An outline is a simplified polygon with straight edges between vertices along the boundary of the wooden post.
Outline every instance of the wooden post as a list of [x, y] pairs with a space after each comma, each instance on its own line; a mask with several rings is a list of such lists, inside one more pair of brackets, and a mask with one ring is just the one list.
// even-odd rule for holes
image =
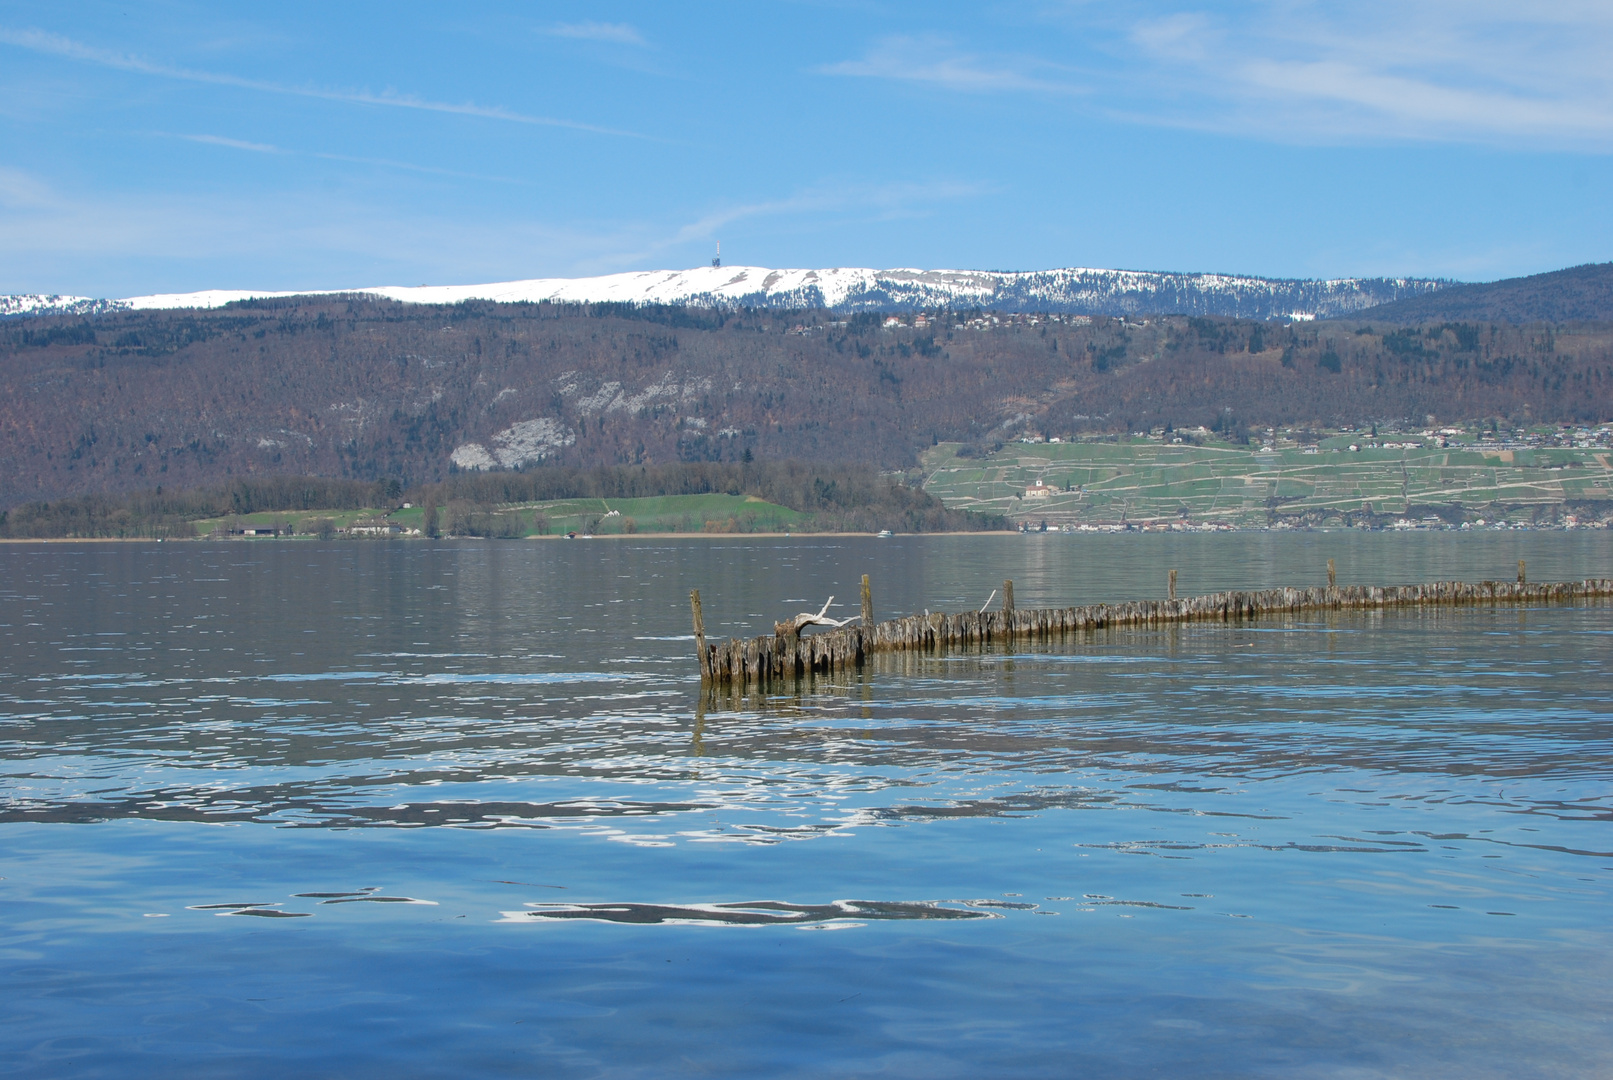
[[702, 682], [708, 677], [708, 661], [701, 601], [698, 589], [691, 591], [690, 595], [693, 621], [693, 628]]
[[1331, 589], [1336, 587], [1336, 575], [1335, 560], [1330, 557], [1327, 561], [1328, 587]]
[[862, 625], [865, 629], [873, 627], [873, 607], [869, 574], [864, 574], [861, 581], [861, 611]]
[[1012, 641], [1015, 636], [1015, 609], [1012, 580], [1004, 580], [1003, 589], [1004, 594], [1002, 605], [1002, 628], [1003, 640]]
[[1172, 601], [1176, 601], [1177, 589], [1177, 570], [1173, 568], [1169, 570], [1168, 579], [1168, 599]]
[[1518, 561], [1517, 580], [1517, 585], [1522, 585], [1526, 584], [1526, 567], [1525, 560], [1520, 558]]

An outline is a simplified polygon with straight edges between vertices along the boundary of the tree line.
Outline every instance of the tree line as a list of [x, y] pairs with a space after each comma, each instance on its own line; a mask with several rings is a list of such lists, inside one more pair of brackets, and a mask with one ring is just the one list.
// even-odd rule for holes
[[[972, 531], [1009, 528], [1004, 518], [947, 509], [936, 497], [865, 465], [755, 462], [681, 462], [655, 466], [555, 467], [507, 473], [458, 473], [441, 482], [406, 488], [396, 477], [374, 482], [308, 477], [263, 477], [178, 492], [159, 489], [122, 495], [100, 494], [25, 503], [0, 513], [0, 538], [184, 538], [196, 535], [195, 521], [261, 513], [312, 513], [373, 508], [389, 512], [407, 502], [424, 507], [426, 531], [432, 535], [511, 536], [523, 534], [525, 520], [505, 509], [508, 505], [578, 499], [623, 499], [675, 495], [725, 494], [753, 496], [811, 516], [802, 529], [832, 532], [872, 532], [884, 529], [906, 532]], [[329, 519], [313, 518], [309, 527], [332, 535]]]

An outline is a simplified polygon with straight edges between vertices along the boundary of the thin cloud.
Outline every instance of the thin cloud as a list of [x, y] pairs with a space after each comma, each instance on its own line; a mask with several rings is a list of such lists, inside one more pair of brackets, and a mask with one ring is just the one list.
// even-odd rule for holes
[[325, 152], [292, 150], [268, 144], [256, 143], [220, 136], [204, 134], [179, 134], [155, 133], [161, 136], [197, 143], [272, 155], [311, 158], [395, 169], [423, 174], [514, 184], [525, 184], [529, 182], [513, 178], [472, 173], [386, 159], [337, 154]]
[[1329, 15], [1309, 5], [1262, 3], [1238, 16], [1188, 11], [1134, 25], [1128, 38], [1153, 65], [1160, 82], [1201, 94], [1211, 107], [1188, 113], [1164, 113], [1162, 119], [1249, 132], [1269, 124], [1316, 137], [1408, 139], [1604, 146], [1613, 141], [1613, 73], [1605, 59], [1613, 45], [1613, 18], [1606, 8], [1559, 0], [1507, 6], [1481, 0], [1430, 0], [1409, 4], [1366, 1]]
[[51, 188], [30, 174], [18, 169], [0, 166], [0, 208], [16, 211], [28, 211], [48, 209], [60, 206], [62, 201]]
[[[402, 213], [345, 195], [286, 191], [249, 196], [140, 191], [99, 198], [56, 189], [30, 172], [0, 167], [0, 292], [65, 292], [79, 295], [118, 296], [209, 288], [338, 289], [427, 281], [484, 282], [581, 275], [647, 268], [666, 261], [677, 246], [713, 239], [721, 230], [747, 220], [782, 218], [794, 225], [814, 228], [829, 218], [879, 219], [924, 213], [942, 203], [990, 192], [982, 186], [953, 180], [882, 185], [826, 185], [776, 199], [724, 206], [688, 221], [544, 219], [519, 215], [484, 222], [447, 213]], [[280, 147], [214, 136], [217, 145], [269, 154]], [[217, 275], [221, 259], [238, 269], [221, 281]], [[276, 272], [261, 276], [249, 268], [268, 265]]]
[[925, 183], [902, 183], [872, 186], [856, 185], [810, 189], [781, 199], [733, 205], [717, 209], [660, 236], [647, 239], [633, 249], [589, 259], [578, 265], [579, 272], [592, 273], [633, 267], [676, 247], [697, 241], [715, 239], [721, 228], [748, 219], [797, 215], [845, 213], [871, 214], [877, 219], [912, 216], [933, 203], [977, 196], [988, 191], [982, 185], [963, 182], [938, 181]]
[[711, 213], [681, 227], [664, 242], [667, 247], [694, 240], [713, 238], [717, 230], [732, 223], [750, 218], [816, 212], [873, 211], [882, 216], [911, 212], [915, 206], [979, 195], [984, 190], [980, 185], [954, 182], [933, 182], [812, 189], [783, 199], [731, 206]]
[[1613, 141], [1613, 6], [1589, 0], [1536, 0], [1529, 4], [1484, 0], [1358, 0], [1347, 7], [1294, 0], [1250, 0], [1211, 7], [1203, 0], [1165, 0], [1163, 13], [1142, 19], [1072, 1], [1043, 10], [1049, 23], [1035, 54], [974, 51], [936, 35], [889, 37], [876, 42], [860, 57], [816, 68], [820, 74], [889, 80], [972, 94], [1014, 94], [1065, 99], [1087, 112], [1127, 122], [1221, 132], [1282, 142], [1345, 143], [1380, 140], [1459, 142], [1606, 151]]
[[961, 92], [1027, 92], [1061, 95], [1083, 94], [1086, 89], [1066, 79], [1045, 77], [1066, 72], [1048, 61], [1022, 56], [984, 56], [959, 51], [945, 38], [933, 36], [900, 36], [886, 38], [874, 45], [862, 58], [821, 66], [816, 70], [823, 74], [920, 83]]
[[1553, 133], [1571, 137], [1604, 136], [1613, 130], [1613, 115], [1606, 108], [1589, 107], [1557, 98], [1440, 85], [1431, 81], [1339, 61], [1297, 63], [1258, 59], [1241, 64], [1237, 71], [1247, 89], [1354, 109], [1379, 120], [1386, 129], [1400, 134], [1445, 137], [1484, 133], [1514, 136]]
[[648, 43], [639, 31], [630, 24], [586, 21], [579, 23], [562, 23], [546, 28], [543, 32], [551, 36], [579, 40], [584, 40], [639, 47], [646, 47]]
[[168, 136], [164, 133], [158, 133], [165, 136], [202, 144], [218, 146], [266, 154], [285, 155], [291, 152], [269, 144], [256, 143], [219, 136], [202, 134], [183, 134]]
[[398, 108], [481, 118], [530, 125], [548, 126], [632, 138], [647, 138], [637, 133], [551, 117], [524, 114], [496, 106], [438, 102], [392, 91], [376, 92], [290, 85], [156, 63], [133, 55], [90, 46], [56, 34], [38, 30], [16, 30], [0, 27], [0, 42], [32, 51], [127, 72], [191, 82], [232, 87], [265, 93], [390, 108]]
[[[477, 282], [575, 274], [581, 261], [631, 245], [634, 229], [608, 223], [595, 228], [519, 217], [486, 222], [447, 213], [401, 213], [366, 200], [335, 194], [287, 191], [241, 196], [201, 193], [135, 192], [106, 197], [56, 190], [31, 173], [0, 167], [0, 292], [58, 292], [107, 297], [209, 288], [327, 289], [438, 281]], [[235, 267], [219, 278], [221, 264]]]

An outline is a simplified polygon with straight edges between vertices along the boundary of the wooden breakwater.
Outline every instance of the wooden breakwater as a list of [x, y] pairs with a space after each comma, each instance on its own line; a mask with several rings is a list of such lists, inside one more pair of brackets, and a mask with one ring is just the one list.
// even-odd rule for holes
[[928, 613], [874, 623], [866, 576], [864, 580], [862, 620], [856, 624], [813, 634], [790, 632], [707, 643], [698, 589], [691, 594], [697, 654], [703, 682], [740, 688], [860, 667], [872, 654], [974, 647], [1018, 641], [1045, 641], [1092, 630], [1197, 622], [1231, 622], [1293, 613], [1487, 604], [1561, 603], [1584, 599], [1613, 597], [1613, 578], [1542, 584], [1525, 583], [1521, 565], [1518, 582], [1446, 582], [1399, 586], [1336, 586], [1224, 592], [1176, 600], [1173, 571], [1170, 576], [1171, 598], [1054, 609], [1015, 609], [1011, 581], [1004, 583], [1002, 608], [954, 614]]

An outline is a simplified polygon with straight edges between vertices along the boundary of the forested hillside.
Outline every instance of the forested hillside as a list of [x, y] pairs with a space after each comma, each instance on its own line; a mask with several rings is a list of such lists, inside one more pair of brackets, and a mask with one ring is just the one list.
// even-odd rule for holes
[[1441, 290], [1386, 303], [1359, 313], [1361, 318], [1408, 323], [1422, 323], [1458, 320], [1521, 323], [1539, 322], [1556, 323], [1613, 320], [1613, 263], [1600, 263], [1493, 282], [1446, 286]]
[[759, 459], [860, 462], [882, 468], [906, 467], [937, 440], [985, 444], [1017, 435], [1213, 424], [1231, 414], [1245, 424], [1332, 424], [1415, 418], [1519, 417], [1541, 422], [1602, 420], [1613, 416], [1613, 327], [1446, 323], [1411, 329], [1351, 322], [1290, 324], [1180, 317], [1143, 320], [943, 312], [890, 329], [877, 314], [840, 321], [826, 312], [709, 312], [691, 309], [472, 303], [440, 307], [329, 297], [243, 304], [208, 312], [176, 311], [23, 319], [0, 324], [0, 506], [83, 493], [196, 487], [243, 476], [306, 475], [421, 485], [467, 470]]

